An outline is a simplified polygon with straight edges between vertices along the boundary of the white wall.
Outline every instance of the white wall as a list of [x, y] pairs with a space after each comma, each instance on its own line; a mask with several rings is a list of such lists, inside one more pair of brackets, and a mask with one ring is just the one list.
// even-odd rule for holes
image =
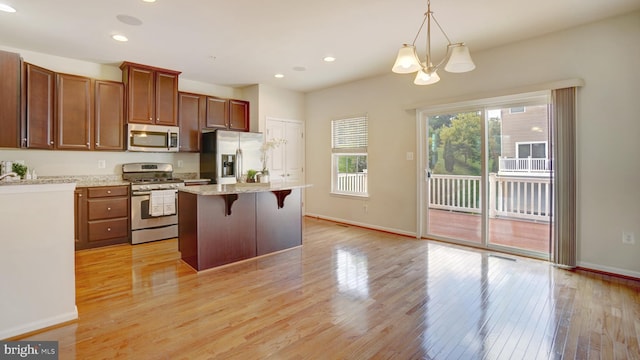
[[[307, 190], [307, 213], [404, 233], [416, 233], [416, 163], [406, 160], [406, 152], [416, 150], [416, 122], [414, 109], [420, 105], [481, 98], [506, 94], [537, 84], [575, 78], [584, 79], [586, 85], [579, 90], [577, 137], [578, 141], [578, 259], [581, 266], [640, 277], [640, 163], [637, 159], [640, 155], [640, 101], [640, 71], [636, 68], [640, 54], [640, 12], [481, 52], [471, 52], [478, 68], [471, 73], [459, 74], [443, 73], [441, 83], [421, 88], [412, 84], [412, 75], [389, 74], [307, 94], [306, 98], [307, 142], [307, 181], [315, 184]], [[364, 113], [369, 115], [369, 155], [370, 197], [368, 201], [330, 195], [330, 121], [335, 118]], [[621, 239], [623, 229], [636, 233], [636, 246], [623, 245]], [[390, 67], [396, 54], [389, 54]]]
[[2, 296], [0, 296], [0, 339], [3, 339], [75, 319], [78, 315], [75, 303], [74, 236], [74, 192], [75, 184], [65, 184], [0, 186], [0, 227], [2, 231], [0, 238], [0, 282], [2, 286]]

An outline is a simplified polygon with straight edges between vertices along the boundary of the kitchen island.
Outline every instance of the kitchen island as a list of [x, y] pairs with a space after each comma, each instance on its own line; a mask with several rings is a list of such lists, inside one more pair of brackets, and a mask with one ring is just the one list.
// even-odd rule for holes
[[310, 185], [281, 183], [283, 184], [223, 184], [192, 186], [180, 188], [178, 196], [179, 236], [179, 248], [182, 260], [198, 271], [207, 269], [291, 248], [302, 245], [302, 223], [301, 190]]

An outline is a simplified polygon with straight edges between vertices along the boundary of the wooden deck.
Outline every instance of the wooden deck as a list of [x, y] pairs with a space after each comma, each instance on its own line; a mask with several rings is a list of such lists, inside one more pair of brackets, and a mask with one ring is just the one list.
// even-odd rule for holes
[[19, 339], [59, 341], [59, 359], [480, 359], [640, 359], [640, 282], [586, 272], [561, 270], [544, 261], [515, 257], [508, 259], [481, 250], [406, 237], [306, 218], [304, 222], [304, 245], [284, 252], [198, 273], [181, 261], [176, 240], [85, 250], [76, 253], [78, 321]]
[[[491, 218], [489, 222], [489, 243], [528, 250], [549, 254], [550, 250], [551, 225], [532, 221]], [[430, 234], [481, 244], [481, 220], [480, 215], [431, 209], [429, 215]]]

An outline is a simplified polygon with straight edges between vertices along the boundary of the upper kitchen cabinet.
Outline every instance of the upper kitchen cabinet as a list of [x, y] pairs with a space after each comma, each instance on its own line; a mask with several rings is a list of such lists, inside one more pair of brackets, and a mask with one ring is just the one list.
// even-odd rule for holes
[[204, 122], [205, 114], [206, 110], [205, 105], [206, 96], [197, 94], [179, 92], [179, 113], [178, 117], [180, 130], [180, 146], [179, 150], [182, 152], [200, 152], [200, 147], [201, 135], [200, 131]]
[[128, 123], [150, 124], [176, 126], [178, 125], [178, 77], [180, 72], [152, 67], [128, 62], [124, 62], [120, 67], [122, 71], [123, 81], [125, 87], [126, 109], [126, 118]]
[[206, 102], [206, 115], [205, 128], [221, 128], [242, 131], [249, 131], [250, 126], [249, 119], [249, 102], [241, 100], [227, 99], [218, 98], [209, 96]]
[[21, 59], [19, 54], [4, 51], [0, 51], [0, 130], [0, 147], [7, 147], [16, 148], [21, 147], [21, 84]]
[[119, 82], [95, 80], [95, 107], [94, 128], [95, 150], [109, 150], [113, 151], [120, 150], [125, 150], [124, 135], [124, 130], [125, 126], [124, 119], [124, 85]]
[[49, 149], [54, 149], [54, 102], [55, 80], [55, 72], [27, 63], [25, 63], [24, 70], [24, 74], [26, 85], [26, 131], [25, 146], [30, 148]]
[[249, 131], [250, 126], [249, 119], [249, 101], [236, 100], [232, 99], [229, 102], [229, 128], [233, 130], [245, 131]]
[[55, 124], [56, 138], [55, 148], [65, 150], [89, 150], [92, 148], [91, 143], [91, 137], [93, 118], [92, 100], [93, 96], [93, 82], [91, 78], [73, 75], [56, 73], [56, 88], [55, 92], [56, 114]]

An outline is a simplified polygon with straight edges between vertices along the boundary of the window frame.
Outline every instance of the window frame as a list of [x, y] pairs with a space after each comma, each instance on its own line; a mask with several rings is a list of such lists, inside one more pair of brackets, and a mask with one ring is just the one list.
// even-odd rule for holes
[[[368, 186], [368, 169], [369, 165], [368, 142], [368, 115], [354, 116], [331, 120], [331, 188], [330, 193], [334, 195], [363, 198], [369, 197]], [[361, 156], [365, 157], [366, 167], [362, 172], [364, 174], [364, 191], [351, 191], [340, 189], [338, 180], [340, 175], [339, 170], [339, 162], [340, 158], [346, 156]], [[353, 144], [345, 144], [344, 139], [335, 134], [340, 122], [359, 121], [364, 120], [364, 134], [358, 134], [356, 139], [352, 139], [360, 144], [360, 147]], [[346, 146], [336, 146], [336, 140], [338, 140]], [[357, 172], [353, 174], [358, 174], [361, 172]], [[364, 136], [364, 138], [358, 137], [359, 136]], [[362, 124], [357, 125], [362, 127]]]

